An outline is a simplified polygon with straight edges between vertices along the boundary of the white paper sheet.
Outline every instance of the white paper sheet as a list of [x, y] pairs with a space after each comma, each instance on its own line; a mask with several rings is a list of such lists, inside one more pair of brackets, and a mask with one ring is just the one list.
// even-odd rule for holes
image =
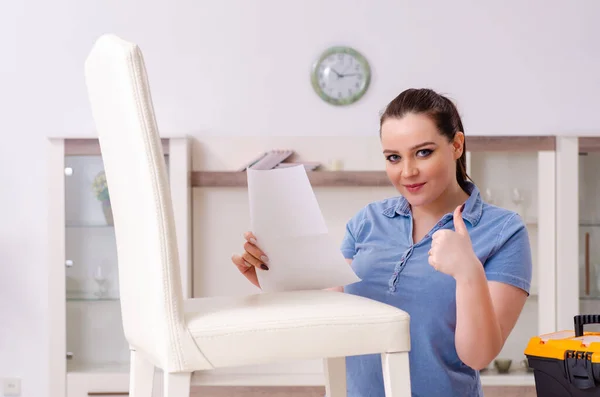
[[263, 292], [280, 291], [321, 289], [351, 284], [360, 280], [345, 260], [340, 250], [340, 242], [336, 242], [329, 234], [316, 198], [304, 167], [299, 165], [294, 167], [266, 170], [247, 169], [251, 229], [257, 238], [258, 245], [269, 258], [269, 271], [257, 270], [258, 278]]

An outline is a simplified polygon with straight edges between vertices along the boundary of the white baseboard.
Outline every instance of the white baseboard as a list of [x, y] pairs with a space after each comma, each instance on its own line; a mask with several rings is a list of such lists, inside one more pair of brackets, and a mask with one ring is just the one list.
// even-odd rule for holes
[[269, 374], [243, 373], [213, 374], [211, 370], [204, 372], [195, 372], [192, 378], [192, 385], [197, 386], [324, 386], [324, 377], [323, 373], [307, 374], [309, 373]]

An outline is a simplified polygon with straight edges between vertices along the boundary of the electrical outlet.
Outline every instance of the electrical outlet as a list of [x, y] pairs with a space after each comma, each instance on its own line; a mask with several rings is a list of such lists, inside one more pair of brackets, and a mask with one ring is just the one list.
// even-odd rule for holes
[[18, 378], [5, 378], [3, 381], [3, 392], [4, 396], [20, 396], [21, 392], [21, 380]]

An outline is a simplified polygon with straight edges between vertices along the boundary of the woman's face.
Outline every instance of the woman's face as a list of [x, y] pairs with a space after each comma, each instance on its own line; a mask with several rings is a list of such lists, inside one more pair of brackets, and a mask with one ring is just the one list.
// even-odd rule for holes
[[456, 161], [462, 153], [462, 143], [463, 135], [457, 133], [453, 142], [449, 142], [447, 138], [441, 135], [432, 119], [423, 114], [408, 113], [403, 118], [387, 118], [381, 126], [381, 140], [384, 156], [386, 160], [386, 171], [389, 178], [401, 195], [405, 197], [413, 207], [426, 205], [435, 201], [451, 184], [456, 183]]

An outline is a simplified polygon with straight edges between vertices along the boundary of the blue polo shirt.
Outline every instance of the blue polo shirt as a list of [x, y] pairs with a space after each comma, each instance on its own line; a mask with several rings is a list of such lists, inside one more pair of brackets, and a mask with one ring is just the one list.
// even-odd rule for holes
[[[344, 287], [346, 293], [367, 297], [402, 309], [410, 315], [410, 335], [411, 339], [410, 370], [413, 397], [474, 397], [483, 396], [478, 372], [461, 362], [455, 349], [456, 303], [454, 278], [433, 269], [428, 262], [428, 251], [431, 245], [431, 234], [440, 229], [454, 229], [452, 213], [445, 214], [428, 234], [419, 243], [412, 240], [412, 216], [409, 204], [402, 196], [369, 204], [358, 212], [347, 224], [346, 234], [342, 244], [342, 252], [346, 258], [353, 258], [352, 267], [362, 281]], [[463, 215], [475, 252], [483, 265], [487, 279], [513, 285], [529, 293], [532, 271], [532, 261], [527, 230], [518, 214], [483, 202], [476, 186], [469, 183], [470, 196], [466, 202]], [[385, 397], [380, 355], [346, 357], [348, 397]]]

